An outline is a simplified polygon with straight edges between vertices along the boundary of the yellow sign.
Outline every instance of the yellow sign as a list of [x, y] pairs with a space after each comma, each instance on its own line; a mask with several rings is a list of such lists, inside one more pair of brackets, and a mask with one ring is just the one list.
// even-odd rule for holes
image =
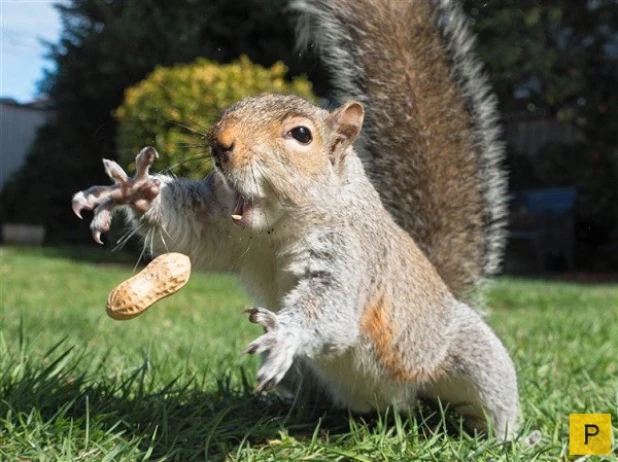
[[569, 419], [569, 451], [570, 455], [609, 455], [612, 450], [612, 427], [610, 414], [570, 414]]

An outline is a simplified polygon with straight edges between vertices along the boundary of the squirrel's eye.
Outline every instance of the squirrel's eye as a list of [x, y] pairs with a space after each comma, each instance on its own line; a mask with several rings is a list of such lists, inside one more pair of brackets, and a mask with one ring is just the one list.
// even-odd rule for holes
[[296, 140], [302, 144], [309, 144], [312, 140], [312, 136], [311, 132], [307, 127], [303, 126], [299, 126], [290, 130], [290, 135]]

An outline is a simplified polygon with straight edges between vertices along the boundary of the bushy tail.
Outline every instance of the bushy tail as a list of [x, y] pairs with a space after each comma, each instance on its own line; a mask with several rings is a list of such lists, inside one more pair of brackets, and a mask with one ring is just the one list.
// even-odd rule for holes
[[316, 44], [318, 53], [330, 70], [339, 100], [355, 99], [365, 103], [366, 119], [363, 136], [357, 148], [384, 203], [399, 224], [410, 233], [438, 270], [443, 279], [457, 296], [468, 299], [486, 276], [497, 271], [500, 265], [505, 241], [505, 177], [500, 165], [503, 154], [496, 117], [496, 103], [478, 63], [471, 54], [474, 38], [458, 5], [452, 0], [296, 0], [291, 4], [300, 14], [298, 32], [300, 45]]

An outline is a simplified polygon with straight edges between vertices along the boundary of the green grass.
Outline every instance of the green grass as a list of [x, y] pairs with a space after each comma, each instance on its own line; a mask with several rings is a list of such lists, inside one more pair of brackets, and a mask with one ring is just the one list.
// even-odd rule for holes
[[109, 290], [133, 272], [125, 257], [84, 250], [1, 248], [0, 253], [1, 308], [0, 359], [0, 460], [331, 460], [362, 461], [385, 460], [568, 460], [568, 413], [612, 413], [614, 427], [618, 422], [618, 285], [589, 286], [502, 279], [490, 290], [489, 303], [494, 308], [488, 320], [503, 340], [517, 363], [526, 433], [536, 428], [545, 435], [542, 442], [528, 450], [520, 444], [506, 445], [441, 428], [457, 426], [456, 417], [448, 413], [445, 419], [430, 415], [431, 409], [414, 416], [399, 416], [392, 413], [361, 417], [323, 407], [292, 405], [271, 394], [253, 394], [256, 360], [241, 354], [247, 343], [261, 333], [260, 328], [250, 324], [240, 312], [250, 303], [233, 278], [221, 275], [194, 274], [186, 288], [133, 321], [119, 322], [107, 318], [103, 309]]

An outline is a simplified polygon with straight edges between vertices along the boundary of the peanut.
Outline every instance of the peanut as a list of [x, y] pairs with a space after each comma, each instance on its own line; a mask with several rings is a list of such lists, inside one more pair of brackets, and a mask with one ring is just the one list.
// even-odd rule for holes
[[151, 262], [138, 274], [123, 282], [110, 292], [107, 303], [106, 312], [112, 318], [118, 320], [126, 320], [134, 318], [141, 314], [158, 301], [175, 293], [186, 284], [190, 277], [191, 271], [191, 263], [188, 256], [178, 253], [166, 253], [156, 258]]

